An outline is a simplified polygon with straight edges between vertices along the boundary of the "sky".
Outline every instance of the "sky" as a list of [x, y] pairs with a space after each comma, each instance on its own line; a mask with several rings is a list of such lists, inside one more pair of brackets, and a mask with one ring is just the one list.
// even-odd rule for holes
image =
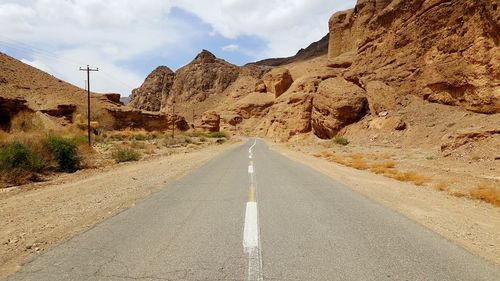
[[82, 88], [85, 84], [86, 74], [78, 69], [87, 65], [99, 68], [99, 72], [91, 73], [91, 91], [106, 93], [119, 93], [123, 96], [128, 96], [133, 88], [140, 86], [148, 74], [159, 65], [165, 65], [175, 70], [190, 62], [202, 49], [206, 49], [229, 62], [240, 65], [266, 58], [292, 56], [299, 50], [320, 39], [328, 33], [328, 19], [334, 12], [351, 8], [355, 5], [356, 0], [140, 0], [0, 0], [0, 51]]

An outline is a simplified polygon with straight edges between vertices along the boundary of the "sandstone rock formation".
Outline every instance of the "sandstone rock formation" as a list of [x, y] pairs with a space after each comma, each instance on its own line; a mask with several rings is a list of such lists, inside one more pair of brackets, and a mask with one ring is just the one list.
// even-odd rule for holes
[[380, 81], [371, 81], [367, 83], [366, 88], [368, 103], [370, 111], [373, 115], [377, 115], [382, 112], [387, 112], [393, 110], [397, 107], [397, 101], [398, 97], [397, 94], [393, 88]]
[[175, 75], [175, 79], [170, 92], [166, 92], [162, 99], [162, 111], [168, 111], [169, 107], [173, 100], [180, 103], [191, 102], [202, 102], [214, 95], [222, 93], [239, 77], [239, 71], [238, 67], [216, 57], [208, 51], [203, 50], [191, 63], [179, 69]]
[[264, 82], [268, 91], [275, 94], [276, 98], [278, 97], [288, 90], [288, 88], [293, 84], [293, 79], [288, 69], [282, 68], [276, 68], [267, 73], [263, 78], [263, 82]]
[[134, 108], [139, 109], [150, 111], [160, 111], [161, 107], [162, 97], [162, 93], [169, 93], [171, 89], [174, 82], [175, 74], [171, 69], [165, 66], [159, 66], [151, 73], [147, 77], [142, 85], [138, 88], [133, 90], [129, 101], [129, 105]]
[[347, 125], [357, 121], [365, 115], [367, 110], [367, 101], [365, 91], [356, 85], [341, 78], [332, 78], [326, 80], [321, 83], [317, 92], [313, 99], [311, 121], [314, 134], [320, 138], [325, 139], [333, 138], [341, 129]]
[[458, 1], [436, 0], [432, 1], [418, 0], [407, 1], [399, 0], [359, 0], [353, 10], [337, 13], [330, 19], [330, 38], [329, 53], [330, 65], [338, 65], [341, 58], [346, 52], [356, 52], [352, 65], [342, 75], [348, 80], [365, 87], [372, 81], [380, 81], [393, 88], [397, 96], [415, 95], [429, 101], [449, 105], [460, 106], [472, 111], [491, 114], [500, 112], [500, 49], [499, 45], [500, 27], [498, 4], [496, 0], [468, 0]]
[[216, 132], [220, 131], [220, 121], [221, 119], [219, 114], [215, 111], [207, 111], [209, 112], [205, 112], [202, 116], [201, 123], [201, 128], [209, 132]]

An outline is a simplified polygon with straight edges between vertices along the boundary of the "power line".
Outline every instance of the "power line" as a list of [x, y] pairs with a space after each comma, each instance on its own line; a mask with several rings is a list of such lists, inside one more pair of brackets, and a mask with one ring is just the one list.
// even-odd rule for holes
[[[35, 47], [18, 41], [1, 34], [0, 35], [0, 46], [16, 50], [26, 55], [30, 55], [31, 56], [49, 60], [77, 66], [83, 64], [85, 64], [80, 61], [63, 57], [51, 51], [40, 48]], [[131, 89], [135, 87], [113, 76], [109, 73], [101, 70], [107, 78], [107, 80], [112, 82], [116, 85], [120, 84], [120, 88], [124, 86]], [[61, 75], [61, 73], [55, 70], [51, 70], [57, 75]]]

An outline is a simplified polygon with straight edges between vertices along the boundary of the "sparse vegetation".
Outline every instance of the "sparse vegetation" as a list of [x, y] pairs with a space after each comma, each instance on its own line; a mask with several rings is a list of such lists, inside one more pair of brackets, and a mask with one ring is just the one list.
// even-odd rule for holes
[[13, 143], [9, 144], [2, 148], [0, 148], [0, 170], [5, 171], [13, 170], [17, 169], [22, 170], [33, 172], [38, 172], [42, 170], [43, 166], [43, 162], [42, 158], [26, 145], [18, 142]]
[[113, 150], [112, 156], [114, 160], [118, 163], [134, 161], [138, 161], [140, 158], [140, 153], [135, 150], [131, 148], [116, 148], [114, 152]]
[[427, 155], [426, 160], [434, 160], [434, 156], [428, 156]]
[[411, 171], [409, 172], [399, 172], [392, 174], [384, 174], [385, 176], [396, 179], [397, 180], [407, 182], [411, 182], [418, 186], [420, 186], [430, 180], [430, 178], [419, 174], [415, 172]]
[[79, 167], [81, 159], [78, 154], [77, 144], [76, 144], [75, 140], [68, 139], [58, 136], [54, 136], [50, 135], [45, 142], [47, 148], [58, 163], [58, 170], [66, 172], [75, 172]]
[[229, 136], [226, 132], [220, 131], [218, 132], [214, 132], [210, 134], [210, 137], [215, 138], [224, 138], [228, 139], [229, 137]]
[[471, 198], [479, 200], [484, 201], [498, 207], [500, 207], [500, 188], [490, 185], [483, 183], [476, 186], [470, 190], [469, 194]]
[[434, 185], [434, 188], [439, 191], [447, 191], [449, 188], [449, 184], [445, 182], [438, 182], [438, 183]]
[[335, 136], [335, 138], [333, 140], [334, 143], [345, 146], [349, 144], [349, 142], [347, 138], [340, 136]]
[[328, 151], [324, 151], [324, 152], [313, 155], [317, 157], [322, 157], [330, 161], [334, 162], [350, 167], [360, 170], [369, 170], [374, 173], [379, 174], [398, 180], [407, 182], [411, 182], [419, 186], [424, 184], [430, 180], [430, 178], [426, 176], [420, 175], [415, 172], [410, 171], [408, 172], [400, 172], [395, 168], [396, 164], [393, 160], [387, 159], [381, 162], [367, 162], [362, 154], [358, 153], [351, 154], [350, 157], [342, 157]]

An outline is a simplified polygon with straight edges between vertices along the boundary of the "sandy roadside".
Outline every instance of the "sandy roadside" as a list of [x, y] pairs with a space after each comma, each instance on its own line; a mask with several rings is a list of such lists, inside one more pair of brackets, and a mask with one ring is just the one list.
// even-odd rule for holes
[[118, 213], [134, 205], [137, 200], [145, 197], [202, 165], [224, 150], [239, 146], [241, 142], [216, 146], [211, 146], [195, 151], [182, 151], [173, 155], [158, 157], [141, 162], [121, 164], [104, 170], [85, 170], [72, 175], [66, 175], [60, 179], [40, 185], [34, 184], [21, 189], [1, 190], [0, 195], [0, 279], [18, 270], [24, 261], [77, 234], [91, 227], [97, 223]]
[[289, 158], [309, 166], [331, 177], [341, 183], [385, 206], [396, 211], [421, 224], [479, 256], [500, 265], [500, 209], [483, 202], [454, 197], [430, 188], [420, 187], [364, 171], [354, 169], [314, 157], [306, 153], [291, 150], [282, 145], [268, 143], [271, 149], [275, 150]]

